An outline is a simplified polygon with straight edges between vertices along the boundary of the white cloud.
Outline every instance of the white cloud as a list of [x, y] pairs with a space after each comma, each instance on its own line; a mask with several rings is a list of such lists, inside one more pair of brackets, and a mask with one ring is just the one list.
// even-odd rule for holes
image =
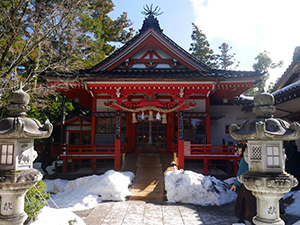
[[294, 49], [296, 46], [300, 46], [300, 40], [299, 17], [300, 1], [296, 0], [219, 0], [190, 0], [192, 1], [196, 17], [195, 23], [206, 35], [209, 41], [215, 38], [221, 38], [226, 42], [232, 43], [233, 48], [245, 49], [243, 54], [247, 55], [247, 51], [257, 49], [257, 53], [267, 50], [274, 61], [284, 60], [284, 67], [276, 74], [270, 76], [275, 79], [282, 74], [291, 62]]

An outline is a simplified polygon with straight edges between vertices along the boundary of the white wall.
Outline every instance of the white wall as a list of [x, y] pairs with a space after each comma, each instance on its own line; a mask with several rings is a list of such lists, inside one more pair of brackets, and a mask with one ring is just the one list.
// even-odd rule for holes
[[222, 144], [222, 140], [225, 139], [225, 144], [228, 144], [229, 141], [236, 143], [237, 141], [233, 139], [230, 135], [225, 133], [225, 129], [226, 125], [235, 124], [240, 125], [246, 120], [250, 119], [255, 118], [255, 114], [251, 113], [246, 113], [242, 112], [242, 106], [237, 106], [225, 105], [219, 106], [211, 106], [210, 110], [211, 114], [211, 143], [219, 145]]

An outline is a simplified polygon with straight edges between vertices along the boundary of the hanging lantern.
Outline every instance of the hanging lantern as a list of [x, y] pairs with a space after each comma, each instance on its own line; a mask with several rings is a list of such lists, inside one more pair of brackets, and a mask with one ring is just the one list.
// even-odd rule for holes
[[156, 114], [156, 120], [161, 120], [161, 116], [159, 112]]
[[142, 111], [141, 119], [144, 120], [144, 111]]
[[134, 113], [132, 113], [132, 123], [137, 123], [136, 116], [136, 114]]
[[149, 113], [149, 121], [153, 121], [153, 111], [150, 110]]
[[162, 124], [167, 124], [167, 118], [166, 114], [162, 114]]

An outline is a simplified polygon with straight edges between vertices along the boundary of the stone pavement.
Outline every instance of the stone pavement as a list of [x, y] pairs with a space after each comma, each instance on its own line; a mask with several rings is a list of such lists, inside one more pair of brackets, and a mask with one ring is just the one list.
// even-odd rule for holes
[[229, 225], [237, 221], [233, 214], [233, 204], [228, 204], [224, 207], [203, 207], [190, 204], [179, 204], [164, 202], [127, 201], [123, 202], [105, 202], [101, 203], [91, 211], [87, 212], [77, 212], [77, 214], [82, 217], [87, 225], [161, 225], [212, 225], [216, 224]]
[[[200, 206], [191, 204], [171, 203], [166, 201], [158, 202], [132, 201], [126, 201], [122, 202], [103, 202], [93, 209], [74, 212], [84, 220], [87, 225], [231, 225], [237, 222], [237, 220], [234, 216], [233, 212], [234, 208], [234, 203], [231, 203], [220, 206]], [[286, 225], [292, 225], [300, 220], [300, 217], [292, 216], [288, 215]], [[248, 221], [245, 225], [251, 225]]]

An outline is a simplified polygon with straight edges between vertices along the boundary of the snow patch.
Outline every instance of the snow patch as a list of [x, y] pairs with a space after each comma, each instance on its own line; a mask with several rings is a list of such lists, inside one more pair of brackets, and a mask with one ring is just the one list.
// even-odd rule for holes
[[67, 208], [73, 211], [78, 210], [82, 210], [95, 207], [99, 203], [104, 200], [121, 201], [125, 201], [126, 196], [130, 195], [130, 190], [129, 192], [128, 186], [132, 184], [132, 181], [134, 177], [134, 174], [130, 172], [117, 172], [112, 170], [108, 170], [105, 174], [101, 175], [93, 175], [76, 179], [77, 180], [68, 181], [59, 179], [53, 180], [43, 180], [47, 185], [47, 190], [52, 193], [56, 193], [50, 197], [55, 203], [55, 205], [51, 200], [48, 200], [50, 206], [54, 208], [56, 203], [59, 208]]
[[[48, 207], [44, 207], [37, 216], [36, 221], [30, 224], [33, 225], [50, 225], [48, 224], [63, 225], [69, 224], [76, 225], [85, 225], [85, 222], [78, 216], [72, 212], [66, 209], [56, 209]], [[72, 221], [74, 223], [69, 223], [70, 220], [70, 222]]]
[[178, 202], [195, 204], [204, 206], [213, 205], [220, 205], [235, 201], [236, 197], [236, 192], [229, 191], [230, 185], [215, 178], [216, 177], [206, 176], [190, 171], [179, 170], [177, 171], [170, 171], [165, 174], [165, 188], [167, 192], [167, 197], [168, 201], [173, 202]]

